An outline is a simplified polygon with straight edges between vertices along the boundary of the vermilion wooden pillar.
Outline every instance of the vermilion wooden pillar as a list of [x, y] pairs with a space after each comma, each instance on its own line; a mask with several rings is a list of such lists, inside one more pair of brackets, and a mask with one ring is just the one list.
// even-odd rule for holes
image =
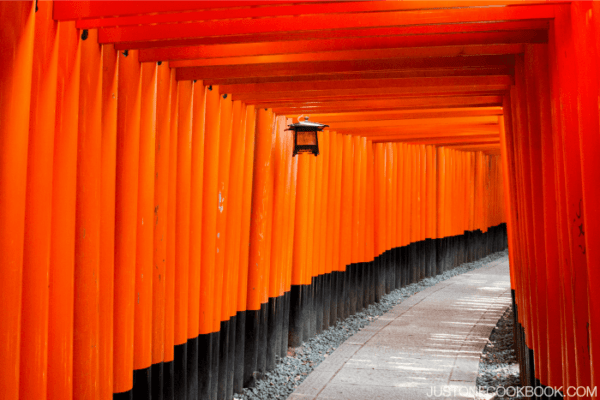
[[232, 124], [233, 102], [230, 94], [221, 94], [221, 115], [218, 163], [218, 200], [216, 212], [217, 216], [217, 222], [216, 231], [212, 234], [216, 236], [216, 242], [214, 251], [216, 252], [215, 271], [215, 304], [214, 329], [220, 332], [219, 367], [218, 398], [224, 398], [227, 390], [228, 358], [230, 330], [228, 307], [230, 300], [229, 296], [225, 297], [229, 283], [229, 266], [225, 265], [227, 229], [227, 216], [229, 212], [229, 188], [232, 133]]
[[0, 69], [0, 77], [3, 82], [0, 93], [0, 251], [5, 259], [5, 274], [0, 291], [0, 306], [4, 321], [0, 330], [0, 362], [6, 366], [6, 372], [0, 379], [0, 391], [8, 398], [19, 398], [19, 380], [23, 259], [23, 243], [26, 189], [28, 138], [29, 133], [32, 69], [34, 39], [35, 3], [5, 3], [0, 4], [0, 11], [7, 26], [0, 31], [0, 51], [8, 56]]
[[[238, 277], [237, 313], [243, 320], [244, 329], [243, 333], [244, 337], [243, 342], [240, 340], [236, 340], [236, 348], [241, 347], [245, 358], [246, 354], [247, 343], [246, 326], [248, 323], [247, 303], [248, 281], [248, 269], [241, 266], [248, 266], [250, 226], [250, 218], [251, 210], [254, 152], [256, 112], [255, 107], [250, 105], [246, 107], [245, 127], [246, 137], [245, 142], [243, 172], [242, 204], [241, 217], [241, 233], [239, 245], [239, 255], [240, 273]], [[246, 366], [244, 358], [240, 361], [236, 357], [236, 369], [234, 377], [234, 389], [237, 394], [244, 385], [245, 371]]]
[[577, 73], [576, 82], [577, 120], [581, 158], [583, 210], [583, 233], [579, 234], [585, 237], [585, 255], [587, 260], [589, 319], [589, 344], [591, 368], [591, 386], [600, 382], [600, 326], [600, 300], [593, 294], [600, 283], [600, 245], [600, 184], [600, 157], [599, 96], [600, 80], [598, 75], [599, 61], [598, 54], [600, 35], [600, 10], [597, 6], [593, 8], [593, 2], [572, 2], [571, 6], [574, 52], [574, 62]]
[[137, 395], [151, 395], [151, 380], [150, 369], [152, 362], [152, 291], [153, 252], [148, 251], [153, 245], [154, 224], [148, 222], [154, 219], [154, 190], [155, 160], [157, 69], [156, 63], [142, 63], [140, 125], [139, 162], [137, 210], [135, 289], [137, 296], [134, 308], [134, 367], [136, 379], [134, 391]]
[[[51, 19], [51, 3], [46, 3], [39, 6], [35, 30], [29, 135], [28, 140], [26, 200], [23, 263], [23, 278], [20, 365], [20, 391], [19, 398], [25, 399], [46, 398], [47, 389], [48, 323], [49, 271], [51, 232], [51, 217], [52, 205], [48, 200], [52, 194], [52, 172], [54, 151], [55, 117], [59, 40], [57, 23]], [[15, 131], [8, 135], [17, 135]]]
[[178, 83], [178, 122], [176, 134], [177, 138], [176, 155], [176, 184], [175, 219], [175, 228], [174, 281], [175, 285], [174, 300], [174, 340], [175, 352], [174, 365], [176, 378], [175, 383], [175, 396], [182, 396], [187, 390], [187, 356], [189, 289], [189, 245], [190, 223], [190, 200], [191, 158], [193, 89], [191, 81]]
[[[376, 254], [375, 250], [374, 233], [374, 181], [374, 170], [373, 147], [373, 142], [367, 139], [367, 151], [366, 155], [367, 165], [367, 186], [368, 190], [367, 205], [367, 218], [368, 222], [367, 241], [367, 261], [373, 261]], [[372, 262], [371, 267], [372, 269]]]
[[[175, 298], [175, 261], [176, 207], [171, 206], [167, 208], [166, 220], [167, 218], [166, 245], [165, 274], [167, 278], [165, 284], [165, 342], [164, 389], [163, 394], [168, 400], [174, 396], [174, 369], [175, 347], [175, 335], [174, 326], [175, 310], [174, 306]], [[178, 108], [178, 83], [175, 79], [175, 73], [171, 70], [170, 77], [171, 85], [170, 94], [171, 98], [170, 109], [170, 122], [168, 174], [168, 185], [167, 202], [172, 205], [176, 203], [177, 150]]]
[[214, 332], [214, 297], [215, 293], [214, 282], [216, 231], [216, 216], [218, 197], [218, 168], [220, 117], [221, 112], [219, 90], [218, 86], [207, 86], [206, 93], [205, 129], [204, 151], [202, 219], [201, 266], [202, 264], [200, 280], [201, 284], [200, 293], [200, 317], [199, 334], [209, 334]]
[[211, 365], [206, 367], [209, 372], [203, 387], [199, 381], [199, 394], [205, 396], [215, 393], [218, 368], [217, 360], [219, 341], [219, 330], [215, 328], [215, 320], [220, 321], [220, 316], [216, 314], [215, 303], [216, 291], [215, 287], [216, 265], [216, 239], [218, 196], [218, 173], [220, 140], [221, 106], [219, 87], [213, 85], [206, 88], [205, 94], [206, 98], [203, 178], [201, 264], [200, 282], [199, 335], [209, 335], [207, 340], [209, 344], [203, 360]]
[[[336, 157], [335, 175], [336, 177], [335, 196], [334, 203], [336, 208], [335, 215], [334, 239], [333, 246], [334, 246], [333, 253], [333, 268], [338, 272], [342, 271], [340, 266], [341, 262], [341, 255], [339, 250], [341, 245], [341, 206], [342, 198], [343, 172], [344, 146], [344, 135], [340, 134], [336, 134], [336, 144], [335, 142], [337, 156]], [[341, 318], [341, 315], [337, 314], [337, 318]]]
[[589, 386], [591, 382], [587, 326], [588, 322], [588, 285], [585, 235], [581, 235], [581, 229], [585, 230], [584, 219], [583, 192], [579, 136], [571, 134], [578, 131], [577, 107], [577, 70], [575, 64], [574, 42], [571, 12], [570, 6], [565, 6], [558, 7], [554, 22], [557, 72], [558, 76], [558, 99], [561, 112], [559, 113], [562, 140], [566, 203], [566, 225], [569, 245], [570, 269], [570, 281], [572, 296], [570, 300], [572, 322], [567, 324], [572, 325], [574, 330], [575, 357], [577, 386]]
[[550, 129], [547, 112], [549, 108], [547, 93], [548, 82], [547, 77], [547, 70], [543, 70], [546, 58], [545, 48], [538, 46], [528, 45], [525, 50], [524, 59], [524, 70], [526, 87], [527, 127], [528, 138], [527, 145], [528, 154], [524, 155], [529, 161], [530, 184], [528, 188], [531, 194], [531, 205], [530, 212], [533, 249], [532, 256], [536, 279], [536, 300], [537, 308], [536, 337], [538, 345], [536, 349], [536, 377], [543, 383], [547, 382], [548, 362], [547, 316], [546, 287], [546, 256], [544, 236], [538, 233], [538, 229], [544, 226], [544, 211], [542, 159], [542, 135], [550, 135]]
[[294, 228], [293, 257], [291, 282], [292, 288], [292, 301], [290, 313], [290, 346], [295, 346], [303, 342], [303, 332], [304, 316], [302, 313], [302, 301], [305, 294], [304, 289], [304, 273], [307, 263], [308, 217], [307, 213], [308, 209], [309, 163], [310, 154], [300, 154], [297, 156], [298, 160], [296, 199], [296, 208]]
[[244, 164], [246, 140], [246, 106], [237, 100], [233, 105], [232, 138], [232, 146], [230, 162], [229, 203], [230, 209], [227, 216], [227, 233], [225, 264], [228, 268], [229, 282], [226, 295], [230, 296], [227, 312], [232, 322], [230, 339], [234, 342], [229, 345], [229, 356], [228, 397], [233, 396], [235, 381], [235, 372], [239, 365], [243, 365], [243, 352], [238, 360], [240, 334], [243, 335], [245, 326], [237, 314], [238, 298], [238, 278], [242, 269], [239, 264], [240, 254], [241, 225], [242, 217]]
[[[102, 104], [101, 67], [101, 49], [97, 43], [97, 33], [92, 31], [87, 40], [82, 42], [81, 57], [81, 81], [79, 102], [77, 172], [76, 216], [75, 225], [74, 316], [73, 351], [73, 398], [97, 398], [99, 394], [99, 336], [100, 324], [98, 311], [99, 303], [99, 278], [101, 187], [101, 154], [98, 150], [101, 145], [101, 108]], [[131, 211], [134, 219], [132, 223], [135, 228], [137, 177], [136, 172], [134, 185], [130, 186], [132, 202], [123, 206], [122, 212]], [[122, 244], [127, 245], [129, 254], [135, 251], [135, 240]], [[132, 344], [133, 331], [124, 327], [123, 331]], [[120, 382], [129, 390], [132, 382], [126, 378]], [[138, 137], [133, 127], [130, 137], [136, 141]], [[137, 159], [134, 148], [131, 155], [135, 160], [135, 169], [137, 169]], [[133, 319], [130, 314], [126, 320], [133, 328]], [[127, 374], [131, 376], [132, 366], [129, 362]], [[134, 270], [136, 264], [131, 264], [130, 268]], [[130, 287], [133, 295], [133, 281]], [[131, 118], [136, 118], [133, 110]], [[139, 111], [137, 122], [139, 127]], [[134, 208], [128, 208], [132, 203]]]
[[[533, 66], [537, 66], [535, 75], [533, 73], [535, 95], [539, 103], [541, 138], [541, 152], [543, 195], [545, 254], [545, 265], [541, 265], [546, 271], [546, 294], [547, 316], [545, 323], [548, 353], [547, 381], [542, 382], [546, 385], [556, 387], [562, 385], [562, 346], [556, 344], [561, 343], [561, 334], [562, 328], [560, 314], [560, 285], [558, 245], [558, 233], [559, 227], [557, 223], [556, 192], [554, 170], [554, 163], [553, 128], [551, 118], [550, 89], [549, 70], [540, 66], [547, 65], [549, 55], [547, 46], [543, 45], [530, 46]], [[538, 286], [538, 291], [544, 288]]]
[[[128, 53], [119, 52], [117, 124], [117, 138], [115, 204], [115, 269], [114, 336], [114, 393], [124, 393], [130, 391], [133, 386], [135, 282], [137, 210], [139, 158], [141, 67], [137, 59], [138, 51], [132, 51]], [[82, 52], [82, 65], [88, 62]]]
[[153, 217], [154, 224], [153, 241], [152, 322], [152, 395], [158, 397], [164, 394], [167, 344], [166, 339], [166, 283], [168, 278], [166, 273], [167, 265], [167, 231], [169, 170], [171, 110], [171, 95], [172, 87], [170, 68], [164, 63], [158, 67], [157, 86], [157, 110], [167, 110], [156, 114], [155, 159]]
[[525, 322], [526, 334], [526, 343], [529, 349], [537, 349], [537, 299], [534, 285], [535, 275], [533, 256], [533, 223], [531, 217], [531, 193], [530, 189], [531, 183], [529, 160], [525, 155], [528, 150], [528, 132], [525, 79], [523, 61], [522, 56], [517, 56], [515, 95], [512, 103], [515, 108], [514, 130], [515, 134], [517, 163], [519, 171], [519, 194], [521, 206], [521, 229], [524, 242], [522, 258], [524, 268], [526, 293], [525, 294], [528, 304]]
[[[502, 153], [505, 205], [508, 241], [510, 251], [509, 254], [511, 277], [511, 288], [515, 297], [516, 306], [520, 309], [522, 305], [521, 296], [522, 291], [521, 284], [522, 279], [521, 274], [521, 269], [518, 263], [519, 258], [520, 246], [519, 232], [517, 220], [517, 210], [516, 183], [514, 159], [514, 139], [512, 129], [511, 100], [509, 95], [504, 97], [503, 106], [504, 115], [499, 117]], [[520, 310], [513, 310], [514, 313]]]
[[[249, 245], [251, 201], [253, 176], [252, 169], [254, 158], [255, 129], [256, 115], [256, 111], [254, 106], [247, 106], [245, 124], [246, 137], [244, 155], [245, 153], [243, 169], [244, 170], [243, 183], [243, 190], [242, 221], [240, 245], [240, 265], [247, 265], [249, 252], [248, 249]], [[248, 268], [242, 268], [238, 280], [238, 311], [246, 311], [247, 307], [247, 300], [246, 295], [248, 288], [247, 282], [248, 278]]]
[[[111, 44], [102, 47], [102, 61], [103, 65], [102, 80], [102, 143], [101, 147], [102, 157], [101, 207], [100, 272], [101, 276], [100, 283], [100, 395], [102, 399], [112, 398], [113, 393], [114, 367], [113, 347], [114, 339], [114, 285], [115, 209], [116, 171], [117, 125], [118, 71], [118, 53]], [[80, 38], [76, 29], [72, 27], [72, 35]]]
[[[252, 194], [252, 208], [250, 232], [250, 247], [248, 273], [248, 291], [247, 298], [248, 310], [252, 310], [252, 318], [258, 318], [255, 322], [262, 326], [266, 324], [263, 316], [266, 312], [266, 304], [268, 300], [268, 281], [271, 238], [269, 234], [271, 229], [269, 215], [272, 210], [272, 175], [272, 168], [271, 159], [272, 153], [273, 113], [271, 109], [260, 109], [257, 114], [254, 174], [254, 180]], [[258, 357], [255, 366], [247, 365], [250, 380], [252, 372], [261, 370], [264, 366], [266, 351], [266, 343], [257, 337], [261, 331], [257, 325], [250, 338], [254, 341], [252, 348], [246, 347], [248, 354]], [[245, 363], [250, 362], [247, 357]]]
[[283, 116], [276, 116], [275, 123], [274, 142], [272, 148], [273, 170], [273, 194], [270, 256], [271, 264], [268, 286], [268, 319], [267, 342], [267, 369], [274, 369], [276, 357], [281, 354], [281, 320], [282, 280], [286, 266], [282, 259], [286, 249], [286, 241], [287, 235], [284, 233], [287, 227], [282, 224], [287, 210], [286, 193], [287, 164], [291, 159], [291, 153], [287, 154], [285, 144], [285, 138], [289, 132], [285, 132], [287, 119]]
[[[60, 23], [59, 28], [60, 38], [56, 112], [53, 177], [52, 210], [52, 235], [50, 259], [49, 285], [48, 364], [48, 400], [72, 399], [73, 393], [72, 381], [73, 349], [72, 345], [74, 288], [74, 264], [76, 180], [78, 125], [78, 114], [72, 112], [79, 108], [80, 70], [80, 37], [73, 23]], [[106, 376], [101, 372], [101, 380], [106, 377], [106, 384], [101, 386], [101, 395], [112, 395], [112, 366], [113, 348], [112, 327], [113, 297], [112, 293], [113, 279], [106, 279], [101, 282], [101, 297], [104, 286], [110, 288], [110, 298], [100, 304], [108, 305], [108, 310], [101, 309], [101, 316], [109, 316], [109, 338], [100, 338], [109, 341], [101, 352], [109, 357]], [[101, 237], [101, 245], [108, 247], [108, 258], [105, 257], [104, 246], [101, 251], [101, 271], [107, 259], [112, 269], [114, 253], [114, 166], [110, 199], [113, 215], [101, 228], [112, 225], [113, 229], [108, 232], [111, 242], [107, 244]], [[112, 139], [116, 143], [116, 98], [112, 103], [111, 132]], [[108, 71], [114, 72], [116, 64], [109, 68], [104, 56], [103, 63]], [[111, 157], [113, 166], [116, 149], [114, 142]], [[103, 212], [110, 213], [111, 209], [105, 207], [103, 202]], [[103, 138], [106, 131], [103, 117]], [[112, 147], [103, 144], [103, 149]], [[109, 81], [103, 78], [103, 82]]]
[[[516, 293], [518, 305], [518, 315], [519, 321], [527, 334], [530, 334], [530, 325], [529, 316], [531, 312], [531, 302], [529, 297], [528, 274], [528, 270], [523, 267], [527, 259], [528, 254], [524, 248], [526, 245], [526, 238], [524, 228], [524, 219], [522, 187], [522, 180], [517, 138], [518, 126], [518, 111], [516, 105], [518, 101], [516, 87], [512, 85], [510, 93], [510, 104], [511, 108], [510, 112], [512, 128], [508, 132], [512, 133], [513, 140], [512, 153], [514, 169], [515, 192], [516, 222], [515, 229], [518, 233], [519, 241], [518, 258], [515, 259], [517, 267], [519, 271], [519, 291]], [[522, 382], [525, 378], [525, 370], [521, 368]], [[522, 363], [521, 367], [525, 367]]]
[[[514, 158], [513, 156], [514, 146], [512, 119], [511, 100], [509, 93], [503, 98], [503, 116], [499, 117], [502, 152], [503, 171], [504, 181], [504, 189], [507, 220], [507, 231], [510, 251], [509, 254], [509, 260], [513, 260], [518, 248], [516, 244], [511, 245], [515, 240], [518, 235], [516, 224], [516, 208], [517, 204], [515, 194], [516, 189], [515, 185]], [[511, 287], [516, 293], [517, 287], [518, 274], [514, 260], [510, 264], [511, 270]]]
[[190, 246], [189, 250], [188, 291], [187, 341], [188, 345], [188, 376], [191, 382], [188, 386], [188, 395], [195, 395], [199, 389], [199, 380], [209, 374], [203, 369], [203, 374], [199, 374], [198, 368], [202, 366], [206, 368], [209, 363], [205, 357], [199, 358], [199, 346], [203, 348], [203, 356], [209, 353], [210, 347], [207, 334], [201, 337], [205, 340], [200, 340], [200, 296], [201, 278], [202, 234], [203, 199], [204, 155], [206, 99], [206, 88], [201, 81], [195, 81], [192, 89], [191, 146], [190, 173], [190, 209], [189, 236]]
[[549, 32], [549, 61], [551, 85], [552, 133], [555, 185], [555, 196], [557, 208], [557, 231], [559, 262], [559, 292], [561, 305], [560, 310], [560, 315], [562, 327], [561, 333], [562, 339], [562, 353], [563, 367], [562, 382], [564, 386], [574, 386], [576, 382], [574, 331], [571, 325], [572, 306], [571, 302], [572, 296], [570, 280], [570, 255], [567, 224], [566, 209], [565, 169], [563, 164], [562, 125], [563, 121], [560, 102], [560, 86], [557, 62], [554, 24], [551, 24]]

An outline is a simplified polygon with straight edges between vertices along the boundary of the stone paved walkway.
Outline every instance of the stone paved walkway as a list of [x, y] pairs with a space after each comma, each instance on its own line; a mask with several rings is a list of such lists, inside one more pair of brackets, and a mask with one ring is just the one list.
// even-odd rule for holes
[[346, 400], [405, 399], [415, 400], [435, 398], [442, 399], [473, 399], [480, 355], [498, 319], [510, 304], [510, 284], [508, 258], [504, 257], [476, 270], [454, 277], [422, 291], [409, 298], [347, 340], [313, 371], [288, 399], [291, 400], [325, 399]]

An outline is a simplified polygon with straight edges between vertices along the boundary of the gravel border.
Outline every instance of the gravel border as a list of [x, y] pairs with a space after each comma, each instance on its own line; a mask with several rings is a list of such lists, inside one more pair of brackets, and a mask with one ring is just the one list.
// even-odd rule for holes
[[451, 270], [432, 278], [426, 278], [421, 281], [393, 291], [383, 297], [381, 302], [369, 305], [366, 309], [353, 315], [309, 340], [298, 347], [288, 349], [288, 355], [284, 359], [279, 360], [274, 370], [267, 373], [262, 379], [257, 381], [255, 388], [243, 388], [243, 393], [234, 395], [234, 399], [253, 400], [286, 399], [319, 364], [347, 339], [379, 317], [410, 296], [451, 277], [477, 269], [491, 262], [508, 255], [508, 249], [490, 255], [477, 261], [463, 264]]
[[521, 387], [520, 382], [520, 377], [519, 366], [514, 348], [513, 325], [514, 325], [512, 304], [507, 309], [498, 322], [491, 334], [481, 356], [479, 366], [479, 375], [477, 379], [476, 386], [483, 395], [487, 394], [487, 398], [492, 395], [491, 399], [495, 400], [508, 399], [515, 399], [522, 398], [516, 389]]

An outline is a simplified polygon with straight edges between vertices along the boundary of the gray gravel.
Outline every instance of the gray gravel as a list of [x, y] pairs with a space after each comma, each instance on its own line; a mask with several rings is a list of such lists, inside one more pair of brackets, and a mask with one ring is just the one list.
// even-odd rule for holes
[[362, 311], [350, 317], [309, 340], [299, 347], [288, 349], [288, 356], [279, 361], [275, 369], [267, 374], [257, 382], [255, 388], [245, 388], [241, 394], [234, 395], [234, 399], [255, 400], [286, 399], [319, 364], [347, 339], [407, 298], [420, 291], [452, 277], [480, 268], [490, 262], [508, 255], [508, 251], [506, 250], [488, 256], [480, 260], [471, 263], [467, 263], [433, 278], [427, 278], [419, 282], [400, 289], [395, 290], [383, 297], [382, 301], [371, 305]]
[[496, 326], [492, 332], [480, 359], [479, 368], [479, 374], [476, 385], [482, 393], [494, 394], [493, 400], [522, 398], [517, 390], [510, 389], [520, 387], [520, 378], [519, 367], [514, 349], [513, 330], [513, 310], [511, 305], [499, 320]]

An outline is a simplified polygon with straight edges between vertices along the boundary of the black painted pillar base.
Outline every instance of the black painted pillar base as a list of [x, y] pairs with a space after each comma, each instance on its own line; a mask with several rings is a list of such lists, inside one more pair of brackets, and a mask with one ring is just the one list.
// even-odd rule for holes
[[436, 249], [437, 251], [435, 239], [430, 238], [426, 240], [428, 251], [427, 256], [428, 254], [428, 277], [435, 277], [437, 274], [436, 259], [437, 261]]
[[266, 370], [269, 371], [274, 369], [277, 362], [281, 355], [281, 347], [282, 339], [281, 339], [283, 323], [283, 297], [281, 296], [269, 298], [268, 307], [268, 315], [266, 359]]
[[323, 330], [329, 329], [331, 321], [330, 322], [331, 308], [331, 291], [332, 273], [328, 273], [323, 276], [323, 317], [322, 321], [323, 326]]
[[366, 306], [365, 301], [365, 285], [364, 278], [365, 262], [360, 263], [356, 264], [356, 282], [357, 302], [356, 311], [359, 312], [363, 310]]
[[366, 281], [368, 296], [367, 304], [374, 304], [376, 300], [375, 299], [375, 263], [376, 265], [375, 259], [367, 263], [365, 272], [366, 274]]
[[396, 290], [402, 287], [402, 256], [401, 258], [402, 251], [402, 247], [398, 247], [393, 249], [392, 250], [393, 253], [395, 280], [394, 286]]
[[418, 245], [416, 242], [410, 244], [411, 251], [410, 256], [411, 279], [410, 283], [417, 283], [419, 280], [419, 270], [420, 265], [418, 251]]
[[348, 281], [347, 279], [348, 285], [347, 291], [348, 305], [348, 316], [356, 314], [357, 304], [357, 288], [356, 275], [357, 277], [356, 268], [356, 264], [350, 264], [347, 268], [346, 273], [348, 276]]
[[186, 399], [187, 391], [187, 342], [182, 344], [176, 345], [174, 347], [174, 394], [176, 400], [182, 399]]
[[380, 264], [380, 274], [383, 296], [384, 296], [390, 292], [390, 287], [389, 282], [390, 284], [389, 257], [389, 251], [385, 251], [380, 258], [381, 263]]
[[379, 255], [375, 257], [373, 264], [373, 272], [374, 278], [373, 276], [374, 292], [374, 302], [379, 302], [383, 296], [382, 283], [381, 259], [384, 255]]
[[383, 295], [389, 294], [390, 290], [390, 281], [389, 252], [387, 249], [381, 256], [381, 269], [382, 273], [381, 276], [383, 280], [382, 283], [383, 291]]
[[340, 273], [337, 271], [331, 271], [331, 281], [330, 304], [330, 326], [335, 326], [339, 318], [338, 315], [338, 297], [339, 277]]
[[219, 359], [218, 380], [217, 378], [218, 385], [217, 396], [217, 400], [226, 400], [227, 391], [228, 373], [229, 366], [228, 363], [230, 327], [229, 321], [221, 321], [220, 326], [219, 351], [218, 353]]
[[210, 400], [217, 400], [218, 388], [219, 364], [220, 359], [219, 354], [221, 333], [219, 331], [211, 333], [211, 364], [212, 376], [210, 382]]
[[396, 284], [397, 288], [401, 288], [405, 286], [404, 282], [405, 278], [404, 265], [405, 265], [404, 260], [404, 254], [405, 246], [396, 248], [396, 260], [397, 264], [396, 275]]
[[276, 363], [281, 359], [282, 351], [281, 347], [284, 321], [284, 299], [283, 295], [277, 297], [276, 302], [276, 318], [277, 324], [275, 334], [275, 341], [273, 344], [276, 359]]
[[395, 254], [394, 249], [391, 249], [387, 251], [387, 259], [388, 271], [387, 276], [388, 282], [387, 287], [388, 285], [388, 294], [396, 288], [395, 284], [396, 280], [395, 267]]
[[174, 361], [163, 362], [163, 377], [164, 375], [163, 384], [163, 400], [175, 400], [174, 385]]
[[343, 321], [346, 317], [346, 299], [347, 299], [345, 291], [346, 287], [346, 283], [347, 275], [345, 271], [338, 271], [338, 291], [337, 293], [338, 319]]
[[133, 389], [132, 389], [125, 392], [115, 393], [113, 393], [113, 400], [133, 400]]
[[418, 242], [419, 248], [419, 264], [420, 266], [419, 281], [423, 280], [427, 275], [427, 267], [426, 262], [427, 250], [425, 241], [420, 241]]
[[133, 372], [133, 387], [132, 391], [134, 400], [144, 400], [150, 398], [151, 394], [152, 387], [151, 367], [135, 370]]
[[234, 367], [234, 375], [232, 387], [234, 393], [241, 393], [244, 385], [243, 385], [245, 345], [246, 329], [245, 325], [246, 317], [246, 311], [238, 311], [236, 315], [235, 344]]
[[197, 373], [198, 381], [198, 392], [200, 400], [205, 400], [210, 399], [210, 394], [211, 380], [213, 375], [212, 366], [212, 341], [211, 336], [214, 336], [214, 333], [208, 333], [198, 335], [198, 354], [197, 363], [198, 369]]
[[284, 295], [283, 314], [282, 338], [281, 353], [281, 358], [287, 357], [289, 334], [290, 310], [290, 304], [291, 292], [287, 291]]
[[187, 340], [187, 399], [194, 399], [198, 398], [198, 337]]
[[164, 372], [163, 374], [164, 362], [159, 362], [151, 366], [150, 376], [151, 374], [151, 398], [154, 400], [163, 400], [164, 396]]
[[257, 310], [247, 310], [245, 313], [245, 338], [243, 376], [243, 387], [254, 387], [256, 382], [256, 376], [259, 347], [260, 326], [261, 314], [261, 309]]
[[323, 297], [324, 275], [318, 275], [315, 279], [316, 286], [315, 289], [315, 303], [314, 301], [315, 309], [315, 330], [317, 335], [323, 331], [323, 313], [324, 315], [323, 306], [324, 306], [323, 301]]
[[266, 365], [267, 359], [268, 333], [268, 321], [269, 317], [268, 312], [268, 303], [261, 303], [261, 313], [259, 337], [259, 343], [257, 363], [257, 370], [261, 378], [267, 371]]
[[316, 331], [315, 302], [315, 288], [316, 286], [315, 281], [315, 277], [311, 277], [311, 284], [306, 286], [307, 294], [307, 306], [306, 310], [307, 314], [306, 326], [307, 330], [307, 338], [310, 338], [314, 336]]
[[301, 285], [302, 295], [302, 309], [301, 307], [303, 326], [302, 324], [303, 335], [303, 339], [306, 340], [310, 337], [310, 312], [309, 307], [310, 309], [312, 301], [311, 294], [311, 285]]
[[303, 312], [304, 294], [303, 285], [292, 285], [290, 293], [290, 304], [289, 321], [288, 344], [291, 347], [297, 347], [301, 345], [303, 341], [304, 317]]
[[226, 381], [226, 400], [233, 399], [235, 367], [236, 345], [236, 340], [237, 320], [235, 315], [230, 317], [229, 322], [229, 338], [228, 355], [227, 354], [228, 361], [228, 365]]

